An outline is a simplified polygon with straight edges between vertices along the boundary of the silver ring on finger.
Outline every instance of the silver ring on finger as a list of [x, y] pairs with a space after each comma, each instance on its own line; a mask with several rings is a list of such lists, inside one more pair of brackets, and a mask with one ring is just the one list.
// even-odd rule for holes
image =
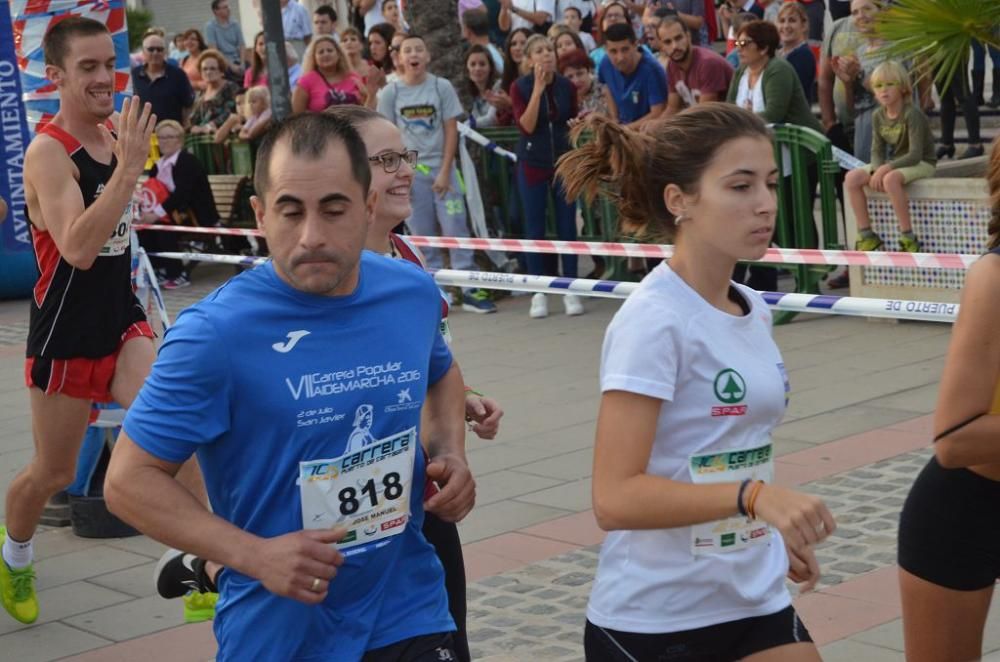
[[321, 579], [317, 577], [314, 577], [311, 584], [310, 589], [313, 592], [320, 592]]

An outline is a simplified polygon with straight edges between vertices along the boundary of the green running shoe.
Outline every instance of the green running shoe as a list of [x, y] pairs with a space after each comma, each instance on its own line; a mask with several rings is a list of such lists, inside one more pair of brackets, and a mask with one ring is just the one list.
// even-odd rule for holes
[[876, 251], [882, 248], [883, 242], [880, 236], [873, 232], [870, 236], [863, 237], [858, 239], [855, 244], [855, 250], [860, 251]]
[[218, 598], [218, 593], [210, 592], [189, 591], [183, 598], [184, 606], [184, 619], [186, 623], [196, 623], [213, 620], [215, 615], [215, 608]]
[[912, 253], [918, 253], [921, 249], [921, 244], [918, 239], [914, 236], [900, 235], [899, 244], [902, 251]]
[[[16, 620], [22, 623], [29, 624], [37, 620], [39, 613], [39, 608], [34, 584], [35, 576], [32, 564], [20, 569], [12, 569], [0, 558], [0, 599], [6, 611]], [[0, 547], [6, 539], [6, 528], [0, 525]]]

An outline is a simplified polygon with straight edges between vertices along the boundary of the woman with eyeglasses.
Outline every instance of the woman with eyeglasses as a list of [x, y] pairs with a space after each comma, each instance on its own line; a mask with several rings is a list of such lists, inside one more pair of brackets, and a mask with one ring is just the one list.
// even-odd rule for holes
[[[781, 42], [777, 27], [769, 22], [758, 20], [745, 23], [740, 27], [735, 43], [741, 64], [733, 76], [726, 100], [754, 113], [769, 123], [785, 123], [806, 127], [823, 134], [822, 126], [813, 114], [795, 69], [789, 62], [777, 55]], [[759, 291], [773, 291], [777, 289], [778, 271], [771, 267], [740, 264], [736, 268], [733, 279]], [[814, 231], [803, 237], [794, 237], [794, 223], [788, 227], [792, 245], [813, 246], [816, 240]], [[808, 174], [811, 185], [810, 190], [815, 191], [818, 180], [815, 164], [811, 164]], [[790, 210], [791, 186], [786, 186], [787, 195], [786, 209]]]
[[[155, 163], [143, 188], [141, 211], [141, 221], [148, 224], [163, 223], [206, 227], [219, 225], [220, 220], [207, 176], [199, 160], [184, 148], [185, 132], [181, 124], [173, 119], [158, 122], [155, 131], [161, 156]], [[162, 287], [167, 290], [190, 286], [189, 273], [180, 260], [150, 258]], [[177, 252], [184, 235], [174, 232], [139, 232], [142, 245], [148, 252]]]
[[[197, 95], [190, 118], [191, 134], [216, 134], [221, 127], [237, 113], [237, 97], [240, 92], [239, 87], [234, 83], [225, 79], [224, 74], [228, 67], [225, 57], [214, 48], [202, 52], [198, 59], [199, 71], [205, 86]], [[216, 142], [223, 142], [229, 135], [222, 134], [217, 137]]]

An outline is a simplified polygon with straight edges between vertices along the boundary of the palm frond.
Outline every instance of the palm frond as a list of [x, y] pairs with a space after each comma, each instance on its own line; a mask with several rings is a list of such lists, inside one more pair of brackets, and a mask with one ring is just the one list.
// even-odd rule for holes
[[894, 4], [877, 16], [875, 24], [876, 33], [887, 43], [881, 50], [889, 57], [895, 59], [910, 59], [925, 66], [927, 72], [933, 72], [934, 78], [944, 85], [948, 84], [959, 69], [967, 66], [970, 48], [973, 40], [1000, 48], [1000, 0], [896, 0]]

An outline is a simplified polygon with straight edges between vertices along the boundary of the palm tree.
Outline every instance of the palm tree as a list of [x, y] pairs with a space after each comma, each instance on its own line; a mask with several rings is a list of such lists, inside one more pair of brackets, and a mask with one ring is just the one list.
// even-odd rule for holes
[[[462, 46], [461, 31], [457, 13], [457, 2], [453, 0], [410, 0], [406, 3], [406, 18], [412, 32], [423, 37], [431, 56], [429, 69], [432, 73], [456, 83], [462, 78], [464, 48]], [[456, 90], [462, 87], [456, 84]]]
[[974, 40], [1000, 48], [1000, 0], [896, 0], [889, 8], [879, 14], [876, 20], [876, 32], [888, 43], [883, 52], [895, 59], [911, 59], [925, 63], [925, 71], [934, 72], [935, 78], [943, 84], [949, 83], [957, 71], [967, 66], [971, 42]]

